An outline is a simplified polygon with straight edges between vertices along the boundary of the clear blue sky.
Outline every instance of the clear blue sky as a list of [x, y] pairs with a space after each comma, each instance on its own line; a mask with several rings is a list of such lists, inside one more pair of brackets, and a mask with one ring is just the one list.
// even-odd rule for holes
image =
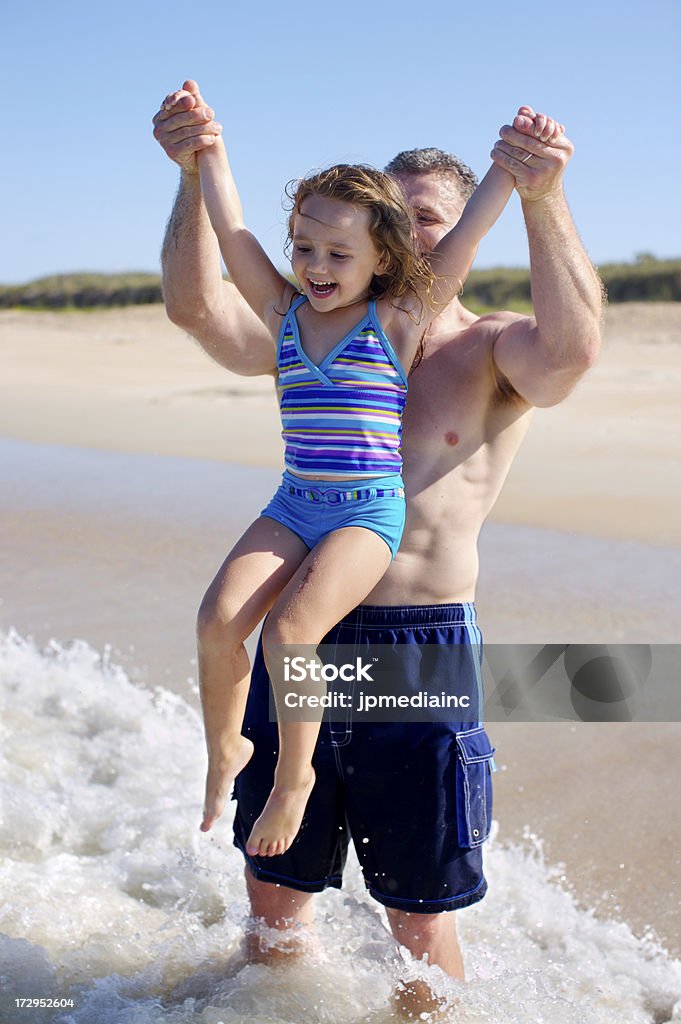
[[[303, 5], [237, 0], [94, 3], [40, 0], [4, 9], [0, 47], [5, 89], [0, 283], [21, 282], [46, 274], [79, 270], [158, 270], [160, 244], [179, 175], [152, 138], [150, 120], [164, 95], [193, 76], [225, 126], [225, 135], [249, 223], [280, 266], [283, 229], [282, 190], [287, 179], [331, 162], [360, 160], [380, 166], [400, 149], [432, 145], [459, 153], [478, 173], [484, 172], [497, 130], [524, 101], [563, 120], [577, 149], [565, 179], [568, 198], [583, 239], [594, 261], [627, 260], [645, 250], [662, 257], [681, 253], [679, 79], [680, 6], [676, 0], [545, 3], [454, 3], [450, 0], [424, 0], [411, 3], [353, 0]], [[477, 266], [527, 265], [527, 250], [516, 198], [481, 248]]]

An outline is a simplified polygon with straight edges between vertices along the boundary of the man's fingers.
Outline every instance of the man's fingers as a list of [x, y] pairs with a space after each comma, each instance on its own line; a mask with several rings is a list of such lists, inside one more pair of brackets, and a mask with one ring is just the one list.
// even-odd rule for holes
[[[514, 122], [514, 126], [506, 125], [502, 126], [499, 133], [502, 140], [511, 146], [522, 149], [525, 153], [530, 152], [538, 156], [546, 156], [548, 148], [546, 144], [532, 136], [518, 130]], [[564, 151], [571, 155], [574, 146], [564, 134], [560, 134], [551, 144], [550, 149], [556, 149]]]
[[188, 126], [201, 126], [209, 124], [213, 119], [215, 111], [205, 106], [176, 113], [170, 112], [164, 117], [155, 117], [153, 121], [155, 128], [154, 134], [157, 139], [162, 133], [173, 132]]
[[203, 134], [197, 136], [193, 136], [177, 143], [164, 139], [158, 140], [167, 156], [181, 167], [193, 173], [197, 170], [196, 155], [213, 146], [219, 138], [219, 134]]
[[193, 123], [171, 129], [167, 125], [157, 125], [154, 130], [153, 135], [166, 149], [170, 146], [175, 146], [186, 140], [200, 138], [204, 136], [217, 136], [221, 134], [222, 126], [213, 121], [208, 124], [204, 123], [197, 124]]
[[491, 154], [496, 163], [500, 163], [516, 175], [521, 170], [537, 171], [544, 168], [553, 173], [556, 167], [561, 167], [566, 161], [566, 153], [556, 147], [551, 147], [538, 141], [521, 136], [522, 142], [521, 146], [515, 146], [501, 139], [496, 142]]
[[195, 105], [196, 100], [192, 93], [186, 90], [182, 89], [168, 95], [162, 107], [166, 110], [170, 110], [180, 105], [184, 109], [188, 109]]
[[176, 144], [174, 143], [166, 147], [166, 152], [171, 158], [184, 157], [214, 145], [218, 138], [220, 133], [214, 134], [203, 134], [189, 137], [182, 141]]
[[193, 95], [183, 90], [168, 95], [163, 101], [159, 110], [152, 120], [154, 125], [173, 116], [182, 111], [191, 110], [196, 104], [196, 100]]
[[509, 170], [515, 176], [522, 171], [524, 166], [528, 163], [530, 158], [534, 155], [531, 151], [518, 148], [507, 145], [499, 139], [495, 144], [490, 154], [492, 160]]
[[198, 120], [210, 121], [213, 117], [214, 113], [201, 97], [198, 85], [194, 80], [188, 80], [183, 83], [183, 88], [168, 94], [164, 99], [158, 112], [152, 119], [154, 126], [175, 117], [180, 113], [195, 110], [199, 111]]
[[[529, 153], [538, 156], [542, 156], [545, 146], [531, 134], [526, 134], [511, 126], [505, 125], [500, 130], [500, 140], [507, 145], [500, 147], [510, 155], [515, 155], [517, 159], [522, 159]], [[499, 146], [499, 141], [494, 145]]]

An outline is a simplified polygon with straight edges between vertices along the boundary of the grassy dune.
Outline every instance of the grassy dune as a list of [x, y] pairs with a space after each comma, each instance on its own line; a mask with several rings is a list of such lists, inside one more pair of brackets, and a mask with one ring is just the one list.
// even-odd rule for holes
[[[74, 273], [45, 277], [22, 285], [0, 286], [0, 308], [58, 309], [87, 309], [157, 303], [163, 301], [160, 276], [152, 273], [103, 274]], [[598, 267], [611, 303], [634, 301], [681, 301], [681, 260], [659, 260], [649, 255], [641, 255], [634, 263], [608, 264]], [[477, 313], [498, 309], [509, 309], [525, 313], [532, 309], [529, 268], [501, 268], [472, 271], [466, 284], [464, 296], [465, 304]]]

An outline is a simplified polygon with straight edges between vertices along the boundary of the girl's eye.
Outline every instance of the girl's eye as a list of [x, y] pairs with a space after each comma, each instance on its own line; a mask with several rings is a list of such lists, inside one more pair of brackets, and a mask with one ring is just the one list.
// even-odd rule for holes
[[338, 260], [344, 260], [348, 258], [346, 254], [335, 253], [331, 253], [332, 257]]
[[306, 253], [310, 251], [309, 247], [306, 247], [301, 245], [297, 245], [296, 247], [295, 245], [295, 251], [299, 253]]

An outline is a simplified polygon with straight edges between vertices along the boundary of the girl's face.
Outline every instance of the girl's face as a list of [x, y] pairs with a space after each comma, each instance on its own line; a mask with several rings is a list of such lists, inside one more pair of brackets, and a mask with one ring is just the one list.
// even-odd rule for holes
[[384, 261], [380, 259], [369, 231], [369, 210], [341, 201], [312, 193], [303, 200], [300, 210], [294, 217], [291, 264], [301, 289], [315, 310], [326, 312], [352, 305], [367, 298], [369, 286], [374, 275], [384, 273]]

